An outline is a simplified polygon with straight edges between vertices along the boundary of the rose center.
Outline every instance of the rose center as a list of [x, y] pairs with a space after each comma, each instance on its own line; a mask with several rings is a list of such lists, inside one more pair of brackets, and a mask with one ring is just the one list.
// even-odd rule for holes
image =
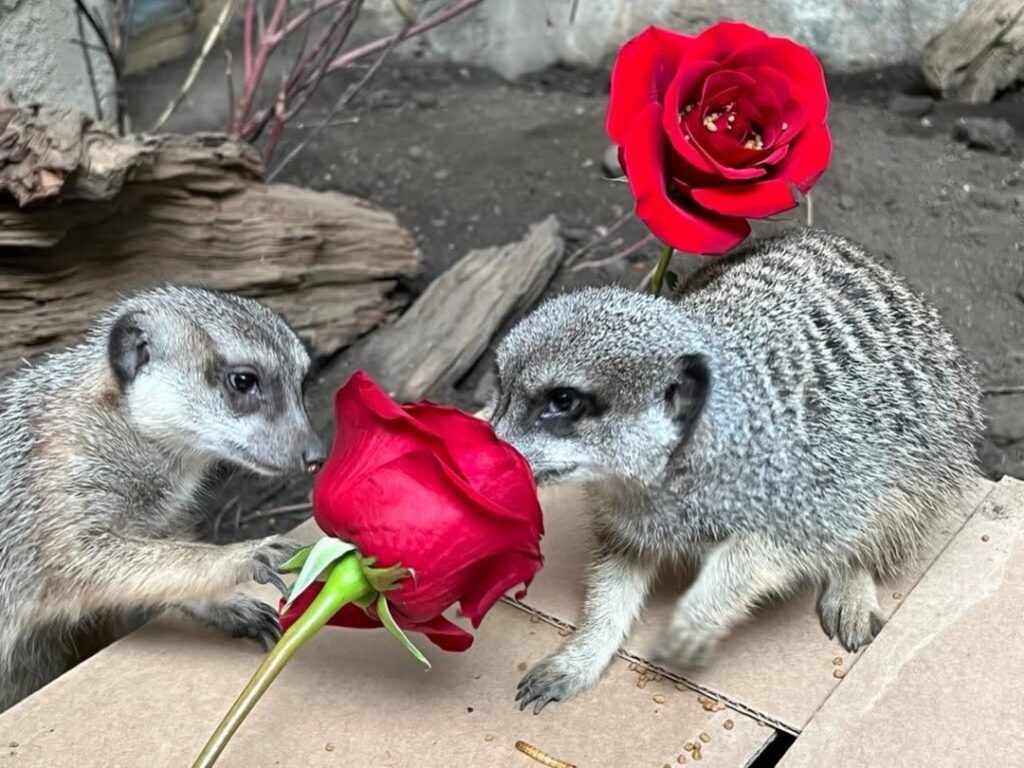
[[[765, 148], [764, 134], [761, 126], [751, 122], [749, 118], [741, 112], [734, 109], [736, 103], [730, 102], [719, 107], [710, 109], [705, 112], [700, 124], [707, 133], [722, 134], [734, 140], [745, 149], [759, 151]], [[681, 118], [685, 119], [696, 107], [697, 103], [689, 103], [682, 109]], [[787, 126], [783, 124], [781, 130], [785, 130]]]

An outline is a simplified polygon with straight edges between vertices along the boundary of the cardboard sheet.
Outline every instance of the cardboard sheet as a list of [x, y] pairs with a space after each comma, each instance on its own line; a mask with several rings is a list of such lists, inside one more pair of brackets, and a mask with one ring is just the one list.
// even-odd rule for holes
[[1005, 478], [932, 566], [879, 637], [812, 720], [781, 763], [784, 768], [899, 766], [908, 768], [943, 765], [1024, 766], [1024, 704], [1020, 673], [1024, 666], [1024, 645], [1020, 641], [1021, 620], [1024, 615], [1024, 483]]
[[[799, 732], [840, 681], [835, 676], [834, 659], [841, 658], [843, 668], [848, 670], [857, 659], [823, 633], [814, 609], [815, 594], [808, 590], [780, 604], [769, 606], [727, 638], [711, 668], [698, 673], [670, 669], [666, 671], [702, 690], [735, 704], [755, 716], [792, 733]], [[579, 497], [571, 489], [561, 488], [545, 492], [545, 522], [547, 533], [542, 547], [547, 561], [524, 602], [529, 607], [575, 624], [583, 596], [583, 574], [591, 544], [587, 534], [586, 512]], [[878, 594], [884, 610], [889, 616], [899, 603], [892, 595], [906, 596], [939, 551], [993, 486], [992, 482], [980, 479], [967, 495], [962, 505], [951, 514], [947, 527], [925, 548], [917, 564], [895, 583], [885, 585]], [[632, 657], [646, 658], [686, 583], [678, 580], [675, 585], [667, 585], [652, 598], [641, 622], [625, 645]]]
[[[481, 766], [541, 767], [514, 747], [518, 739], [579, 767], [678, 766], [688, 741], [701, 745], [701, 766], [744, 767], [763, 749], [775, 731], [729, 709], [708, 711], [691, 690], [681, 691], [665, 680], [637, 686], [640, 675], [617, 660], [598, 694], [547, 709], [539, 717], [519, 711], [512, 700], [523, 662], [549, 653], [562, 639], [555, 628], [501, 604], [487, 619], [473, 648], [465, 654], [446, 654], [423, 644], [435, 667], [427, 674], [383, 632], [330, 629], [322, 632], [292, 660], [237, 734], [217, 766], [268, 767], [371, 766], [378, 768]], [[261, 659], [257, 647], [184, 622], [163, 618], [105, 650], [0, 717], [0, 746], [5, 747], [5, 765], [38, 768], [147, 768], [188, 766]]]

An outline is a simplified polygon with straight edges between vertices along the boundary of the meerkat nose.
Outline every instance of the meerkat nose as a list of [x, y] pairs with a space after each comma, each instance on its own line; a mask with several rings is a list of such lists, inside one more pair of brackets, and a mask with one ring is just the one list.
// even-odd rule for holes
[[317, 436], [303, 453], [302, 458], [305, 470], [309, 474], [316, 474], [321, 468], [325, 460], [325, 448], [323, 443]]

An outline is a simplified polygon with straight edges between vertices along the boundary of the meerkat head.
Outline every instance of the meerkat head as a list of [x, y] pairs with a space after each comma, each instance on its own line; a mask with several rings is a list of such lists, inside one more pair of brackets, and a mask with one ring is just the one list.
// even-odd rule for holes
[[568, 293], [544, 304], [515, 327], [502, 342], [497, 353], [498, 388], [493, 401], [491, 419], [498, 435], [518, 448], [529, 461], [540, 484], [609, 476], [649, 482], [662, 471], [672, 450], [690, 435], [703, 407], [711, 381], [704, 357], [686, 348], [688, 332], [678, 308], [669, 301], [615, 287]]
[[144, 439], [150, 440], [172, 453], [208, 460], [223, 460], [267, 476], [299, 471], [315, 472], [325, 459], [325, 446], [311, 425], [304, 403], [303, 385], [311, 360], [299, 339], [279, 315], [254, 300], [192, 288], [169, 286], [142, 293], [116, 306], [93, 340], [105, 344], [109, 364], [126, 418]]

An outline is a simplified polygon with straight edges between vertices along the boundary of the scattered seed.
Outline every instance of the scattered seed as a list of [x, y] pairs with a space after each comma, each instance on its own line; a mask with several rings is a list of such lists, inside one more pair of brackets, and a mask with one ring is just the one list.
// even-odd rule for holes
[[836, 669], [833, 673], [833, 677], [840, 679], [844, 678], [846, 674], [846, 671], [842, 669]]
[[695, 749], [694, 749], [692, 753], [692, 757], [694, 761], [698, 761], [702, 760], [702, 755], [700, 745], [697, 745]]
[[639, 671], [639, 668], [635, 662], [631, 662], [628, 666], [629, 671]]
[[655, 682], [656, 683], [661, 682], [662, 679], [661, 676], [655, 673], [652, 673], [649, 678], [651, 682]]
[[328, 752], [333, 752], [335, 749], [335, 745], [329, 742], [324, 745], [324, 750]]
[[566, 637], [569, 635], [569, 631], [565, 629], [559, 629], [558, 634], [558, 635], [562, 637]]
[[577, 768], [572, 764], [553, 757], [524, 741], [520, 740], [515, 743], [516, 749], [531, 758], [537, 762], [550, 768]]
[[494, 741], [495, 737], [494, 735], [488, 734], [483, 737], [486, 742], [490, 742]]
[[897, 591], [892, 593], [892, 597], [896, 600], [900, 600], [903, 598], [903, 594], [901, 592]]
[[638, 680], [636, 684], [637, 687], [641, 689], [645, 687], [647, 682], [646, 679], [641, 678], [643, 679]]
[[540, 617], [534, 615], [530, 617], [530, 621], [531, 623], [536, 624], [540, 622]]
[[667, 763], [664, 763], [662, 767], [663, 768], [671, 768], [671, 765]]
[[988, 534], [983, 534], [981, 537], [981, 541], [983, 542], [987, 542], [991, 539], [990, 538]]
[[684, 691], [684, 692], [688, 690], [682, 683], [675, 683], [675, 688], [680, 691]]
[[726, 719], [723, 724], [723, 728], [728, 731], [734, 729], [734, 721], [731, 719]]
[[843, 659], [840, 657], [835, 657], [832, 662], [833, 665], [837, 666], [841, 666], [843, 663]]
[[695, 742], [691, 741], [687, 741], [683, 747], [684, 751], [689, 752], [693, 752], [694, 750], [699, 748]]
[[711, 738], [709, 734], [705, 732], [702, 732], [699, 736], [700, 741], [707, 743], [711, 740]]
[[526, 662], [521, 662], [517, 665], [517, 669], [520, 671], [524, 671], [528, 668], [526, 667], [528, 666]]
[[665, 702], [665, 696], [661, 693], [653, 695], [653, 700], [655, 703], [662, 704]]
[[677, 762], [680, 764], [685, 764], [687, 761], [686, 755], [680, 754], [677, 758]]

